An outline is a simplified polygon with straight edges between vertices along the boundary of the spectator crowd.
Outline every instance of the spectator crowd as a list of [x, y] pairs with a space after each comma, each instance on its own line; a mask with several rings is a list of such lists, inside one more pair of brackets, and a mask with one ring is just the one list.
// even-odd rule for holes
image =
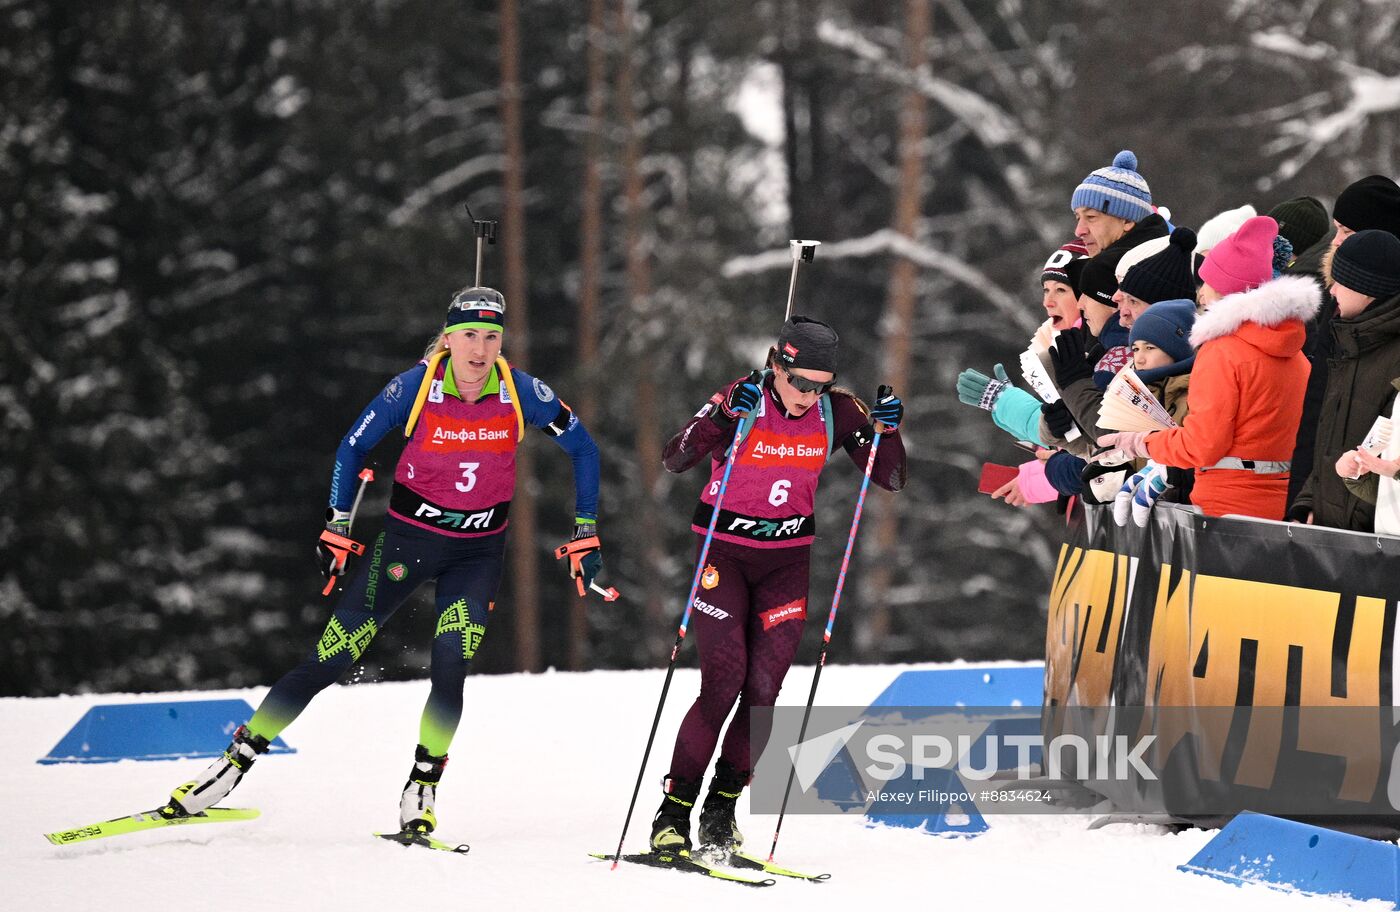
[[[1235, 515], [1308, 523], [1356, 531], [1400, 534], [1400, 429], [1400, 304], [1400, 187], [1390, 177], [1370, 175], [1340, 190], [1330, 211], [1315, 197], [1285, 199], [1261, 215], [1251, 204], [1222, 212], [1195, 229], [1173, 223], [1169, 208], [1157, 206], [1134, 153], [1123, 150], [1109, 166], [1092, 171], [1070, 194], [1075, 238], [1052, 252], [1041, 271], [1045, 320], [1019, 358], [1025, 389], [998, 363], [990, 375], [969, 367], [957, 377], [959, 400], [987, 411], [996, 425], [1036, 454], [991, 495], [1017, 506], [1080, 498], [1086, 503], [1111, 505], [1116, 522], [1144, 524], [1158, 501], [1188, 504], [1211, 516]], [[1128, 428], [1105, 403], [1125, 388], [1148, 391], [1161, 407], [1153, 429]]]

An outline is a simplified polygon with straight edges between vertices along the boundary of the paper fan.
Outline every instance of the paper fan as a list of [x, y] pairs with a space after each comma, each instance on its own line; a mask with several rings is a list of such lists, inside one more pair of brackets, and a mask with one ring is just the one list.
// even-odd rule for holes
[[1105, 392], [1099, 415], [1099, 427], [1107, 429], [1121, 431], [1150, 431], [1170, 429], [1177, 426], [1171, 416], [1131, 367], [1125, 367], [1113, 378]]

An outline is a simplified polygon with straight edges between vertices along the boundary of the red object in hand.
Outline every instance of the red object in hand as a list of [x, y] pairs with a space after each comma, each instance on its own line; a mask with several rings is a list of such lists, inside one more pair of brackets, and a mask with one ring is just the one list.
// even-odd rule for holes
[[992, 463], [984, 463], [978, 485], [978, 492], [986, 494], [992, 494], [1009, 482], [1019, 477], [1017, 467], [1003, 465]]
[[339, 576], [344, 573], [349, 556], [353, 555], [360, 556], [364, 554], [366, 549], [363, 544], [329, 530], [324, 530], [319, 538], [336, 558], [336, 568], [340, 573], [334, 573], [328, 577], [326, 586], [323, 591], [323, 597], [331, 593]]
[[588, 593], [583, 580], [583, 569], [581, 565], [582, 558], [588, 554], [599, 550], [601, 546], [599, 537], [595, 535], [571, 541], [555, 549], [555, 559], [562, 559], [568, 556], [570, 563], [570, 576], [575, 579], [578, 594], [581, 598]]

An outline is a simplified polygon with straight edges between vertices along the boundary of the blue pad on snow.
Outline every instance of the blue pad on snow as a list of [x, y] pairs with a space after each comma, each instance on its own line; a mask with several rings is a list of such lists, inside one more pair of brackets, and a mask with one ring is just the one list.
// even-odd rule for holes
[[[1010, 715], [992, 720], [978, 738], [971, 743], [965, 756], [959, 761], [971, 770], [1013, 770], [1018, 768], [1023, 753], [1028, 764], [1036, 765], [1042, 762], [1043, 749], [1039, 743], [1021, 748], [1020, 742], [1008, 742], [1008, 738], [1014, 736], [1038, 739], [1041, 734], [1041, 720], [1038, 713], [1033, 716]], [[988, 756], [994, 745], [996, 751], [995, 756]]]
[[864, 806], [866, 802], [864, 787], [848, 748], [843, 747], [829, 763], [817, 779], [814, 786], [817, 796], [820, 800], [830, 802], [844, 811]]
[[[159, 760], [217, 756], [228, 746], [236, 729], [253, 715], [253, 708], [243, 699], [177, 701], [100, 705], [91, 707], [47, 755], [36, 762], [42, 764], [111, 762], [124, 759]], [[273, 740], [269, 753], [295, 753], [280, 737]]]
[[915, 779], [912, 768], [899, 779], [886, 784], [866, 812], [867, 825], [877, 824], [910, 829], [918, 828], [929, 834], [951, 836], [975, 836], [987, 830], [988, 826], [961, 780], [953, 770], [937, 768], [923, 770], [923, 779]]
[[1199, 853], [1177, 870], [1209, 876], [1237, 884], [1253, 883], [1309, 894], [1345, 894], [1358, 900], [1382, 899], [1394, 906], [1400, 905], [1400, 849], [1391, 844], [1260, 814], [1242, 813], [1225, 826]]
[[975, 666], [907, 671], [899, 674], [875, 700], [870, 707], [950, 707], [959, 706], [990, 707], [1041, 706], [1043, 701], [1044, 671], [1043, 663], [1023, 666]]

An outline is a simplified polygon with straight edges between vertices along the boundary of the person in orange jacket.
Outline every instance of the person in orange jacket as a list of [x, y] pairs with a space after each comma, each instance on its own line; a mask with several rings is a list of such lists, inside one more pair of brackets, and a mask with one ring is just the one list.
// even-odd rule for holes
[[1271, 280], [1273, 247], [1278, 225], [1271, 217], [1255, 217], [1210, 252], [1200, 270], [1201, 277], [1222, 295], [1195, 322], [1190, 341], [1198, 349], [1188, 399], [1190, 413], [1181, 427], [1157, 432], [1125, 432], [1101, 436], [1099, 444], [1118, 447], [1129, 457], [1147, 456], [1159, 464], [1196, 470], [1192, 501], [1207, 515], [1235, 514], [1278, 520], [1284, 516], [1294, 435], [1300, 418], [1309, 367], [1302, 350], [1306, 322], [1315, 316], [1321, 304], [1320, 290], [1311, 279], [1287, 276]]

